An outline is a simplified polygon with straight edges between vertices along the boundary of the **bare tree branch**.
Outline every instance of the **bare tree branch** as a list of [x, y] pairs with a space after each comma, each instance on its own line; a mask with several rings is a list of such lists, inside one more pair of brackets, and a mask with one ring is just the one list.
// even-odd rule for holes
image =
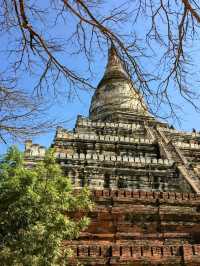
[[[0, 40], [8, 39], [8, 48], [3, 47], [0, 52], [3, 61], [7, 61], [0, 71], [0, 84], [4, 84], [3, 81], [11, 77], [15, 83], [15, 87], [21, 88], [23, 83], [21, 77], [34, 80], [32, 90], [40, 96], [44, 96], [46, 91], [50, 91], [58, 95], [60, 91], [79, 96], [79, 89], [94, 90], [93, 80], [95, 76], [94, 69], [94, 59], [96, 54], [103, 55], [112, 42], [119, 54], [126, 64], [127, 70], [135, 85], [148, 104], [151, 112], [156, 115], [164, 118], [173, 117], [178, 120], [177, 110], [181, 108], [173, 97], [172, 88], [176, 94], [189, 103], [198, 111], [199, 107], [198, 103], [199, 95], [197, 89], [199, 80], [194, 76], [197, 66], [193, 65], [195, 61], [194, 55], [191, 54], [190, 49], [194, 42], [199, 41], [200, 11], [200, 5], [194, 0], [159, 0], [155, 1], [149, 0], [133, 0], [116, 1], [116, 3], [106, 3], [102, 0], [53, 0], [36, 2], [32, 0], [27, 1], [21, 0], [0, 0]], [[169, 113], [161, 114], [160, 109], [166, 105]], [[81, 59], [80, 69], [72, 62]], [[81, 70], [82, 62], [86, 71]], [[64, 84], [61, 90], [59, 84]], [[30, 116], [25, 111], [25, 117]], [[10, 87], [7, 83], [5, 87]], [[10, 132], [13, 130], [11, 126]]]

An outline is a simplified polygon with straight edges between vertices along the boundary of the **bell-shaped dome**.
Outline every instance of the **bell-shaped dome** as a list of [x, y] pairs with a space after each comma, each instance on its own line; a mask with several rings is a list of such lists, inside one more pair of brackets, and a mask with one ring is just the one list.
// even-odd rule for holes
[[122, 61], [118, 55], [115, 48], [111, 45], [108, 56], [108, 61], [104, 75], [97, 88], [92, 98], [89, 114], [91, 120], [97, 121], [112, 120], [116, 115], [120, 116], [135, 115], [143, 115], [141, 116], [149, 115], [148, 111], [143, 99], [136, 89], [134, 88], [132, 83]]

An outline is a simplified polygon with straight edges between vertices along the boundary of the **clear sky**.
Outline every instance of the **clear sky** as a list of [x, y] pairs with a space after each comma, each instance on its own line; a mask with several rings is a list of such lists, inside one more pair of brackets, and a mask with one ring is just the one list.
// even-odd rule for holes
[[[80, 100], [76, 98], [71, 102], [64, 100], [62, 104], [62, 102], [58, 103], [50, 110], [50, 116], [53, 111], [54, 117], [58, 117], [61, 121], [66, 120], [63, 126], [68, 129], [72, 129], [75, 123], [77, 115], [80, 114], [86, 116], [88, 115], [89, 108], [92, 95], [92, 93], [80, 92], [79, 96]], [[181, 127], [177, 125], [176, 126], [181, 129], [191, 131], [193, 127], [200, 131], [200, 114], [195, 112], [191, 105], [185, 103], [184, 108], [185, 114], [182, 114], [182, 122]], [[46, 134], [34, 137], [33, 140], [34, 143], [38, 143], [47, 147], [52, 143], [55, 132], [55, 129], [52, 129], [52, 131]], [[96, 71], [98, 72], [96, 83], [97, 84], [103, 74], [106, 63], [107, 58], [104, 58], [104, 60], [100, 60], [97, 55], [96, 61], [100, 64]], [[1, 144], [0, 151], [3, 154], [9, 145]], [[23, 149], [23, 145], [18, 142], [19, 147]]]
[[[62, 126], [68, 129], [73, 129], [78, 114], [82, 115], [87, 116], [91, 99], [93, 92], [89, 92], [79, 91], [79, 98], [75, 97], [69, 101], [64, 94], [60, 97], [59, 101], [55, 101], [53, 107], [49, 111], [47, 115], [50, 117], [57, 117], [61, 121], [65, 120], [66, 121]], [[184, 113], [180, 114], [181, 120], [182, 118], [181, 125], [176, 125], [174, 126], [180, 129], [190, 131], [194, 128], [200, 131], [200, 114], [195, 112], [192, 106], [185, 102], [183, 106]], [[95, 78], [93, 82], [96, 86], [103, 75], [107, 60], [107, 53], [100, 54], [98, 50], [94, 52], [95, 56], [94, 59], [95, 61], [93, 69]], [[38, 143], [47, 147], [52, 143], [55, 132], [55, 127], [49, 133], [34, 137], [33, 140], [34, 143]], [[73, 55], [67, 58], [68, 63], [72, 63], [74, 68], [81, 69], [79, 68], [84, 68], [84, 62], [80, 57], [79, 60], [74, 59]], [[192, 49], [196, 51], [196, 62], [200, 62], [200, 57], [199, 53], [200, 49], [200, 45], [197, 41], [193, 46]], [[8, 146], [12, 144], [12, 141], [7, 145], [0, 143], [0, 154], [4, 153], [8, 147]], [[23, 82], [28, 87], [32, 82], [31, 77]], [[145, 25], [140, 25], [138, 29], [141, 31]], [[22, 150], [23, 148], [22, 143], [17, 143]], [[63, 29], [61, 26], [60, 31], [66, 30], [63, 25]], [[1, 61], [0, 68], [3, 64], [2, 59]], [[60, 86], [65, 86], [61, 82]], [[178, 97], [177, 99], [178, 103], [180, 100]], [[192, 79], [191, 81], [191, 87], [192, 85]], [[66, 28], [69, 29], [69, 27]]]

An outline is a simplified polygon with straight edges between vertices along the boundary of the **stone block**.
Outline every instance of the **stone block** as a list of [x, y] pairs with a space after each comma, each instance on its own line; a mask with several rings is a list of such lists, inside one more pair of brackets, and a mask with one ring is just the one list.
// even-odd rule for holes
[[72, 157], [72, 155], [70, 154], [66, 154], [66, 158], [69, 159], [73, 158]]
[[121, 246], [123, 247], [119, 247], [121, 248], [120, 251], [120, 256], [126, 258], [132, 257], [131, 256], [131, 251], [130, 246]]
[[122, 161], [122, 157], [121, 156], [117, 156], [117, 161]]
[[96, 136], [91, 134], [90, 137], [91, 140], [95, 140], [96, 138]]
[[93, 154], [92, 157], [93, 160], [97, 160], [98, 156], [97, 158], [97, 154]]
[[171, 247], [169, 246], [165, 246], [161, 247], [163, 248], [163, 256], [167, 258], [167, 257], [170, 258], [172, 256], [171, 251]]
[[39, 145], [37, 144], [32, 144], [31, 147], [31, 155], [34, 156], [38, 156], [39, 154]]
[[124, 162], [128, 162], [128, 156], [123, 156], [123, 160]]
[[151, 247], [152, 256], [159, 258], [162, 256], [163, 252], [163, 247], [162, 250], [160, 246], [156, 247]]
[[116, 245], [112, 247], [112, 256], [115, 257], [119, 257], [120, 255], [120, 247], [117, 245]]
[[100, 256], [100, 251], [99, 246], [95, 245], [96, 246], [90, 246], [90, 248], [89, 252], [90, 250], [89, 255], [92, 257], [96, 257]]
[[89, 135], [84, 134], [80, 134], [80, 137], [84, 140], [85, 139], [89, 139]]
[[151, 159], [150, 158], [146, 158], [146, 163], [149, 164], [151, 163]]
[[32, 140], [30, 139], [28, 140], [26, 140], [25, 143], [25, 150], [30, 150], [32, 145]]
[[130, 163], [134, 163], [135, 161], [134, 162], [134, 157], [129, 157], [129, 161]]
[[142, 256], [151, 258], [152, 256], [152, 254], [151, 247], [147, 246], [142, 246], [141, 249], [141, 254]]
[[195, 255], [196, 255], [200, 256], [200, 244], [196, 244], [195, 246], [194, 244], [194, 249]]
[[105, 159], [106, 161], [110, 161], [110, 156], [109, 155], [105, 155]]
[[76, 153], [73, 155], [73, 159], [79, 159], [79, 155], [80, 154]]
[[39, 148], [39, 155], [40, 157], [44, 157], [45, 155], [46, 150], [45, 147], [41, 146]]
[[104, 161], [104, 155], [99, 155], [99, 159], [100, 161]]
[[80, 159], [85, 159], [85, 154], [81, 153], [80, 154]]
[[136, 157], [135, 158], [135, 163], [140, 163], [140, 158]]
[[141, 163], [145, 164], [146, 161], [144, 157], [139, 158], [141, 159]]
[[114, 141], [115, 140], [114, 136], [110, 136], [110, 141]]
[[111, 156], [111, 160], [114, 161], [116, 161], [116, 156]]
[[110, 140], [109, 136], [105, 136], [105, 141], [109, 141]]
[[60, 153], [59, 156], [61, 158], [66, 158], [66, 154], [64, 153]]
[[86, 159], [91, 159], [91, 154], [86, 154]]
[[79, 257], [88, 257], [88, 247], [86, 246], [81, 245], [83, 246], [78, 246], [79, 253], [78, 251]]

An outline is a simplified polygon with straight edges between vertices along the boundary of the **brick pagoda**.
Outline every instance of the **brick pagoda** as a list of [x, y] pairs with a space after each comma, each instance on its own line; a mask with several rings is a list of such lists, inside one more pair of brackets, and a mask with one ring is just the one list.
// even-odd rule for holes
[[[70, 245], [74, 251], [74, 256], [70, 265], [76, 265], [77, 260], [85, 265], [180, 265], [190, 265], [195, 266], [200, 265], [200, 140], [200, 134], [193, 132], [184, 132], [171, 129], [168, 124], [156, 120], [149, 112], [143, 99], [131, 81], [115, 49], [111, 47], [105, 72], [92, 98], [89, 114], [89, 118], [78, 116], [75, 127], [72, 131], [58, 127], [52, 146], [56, 149], [56, 155], [66, 174], [70, 176], [76, 189], [87, 185], [91, 190], [96, 205], [93, 211], [89, 214], [91, 218], [91, 223], [88, 229], [80, 234], [79, 240], [71, 241]], [[27, 141], [25, 153], [28, 161], [42, 157], [44, 153], [44, 148]]]

